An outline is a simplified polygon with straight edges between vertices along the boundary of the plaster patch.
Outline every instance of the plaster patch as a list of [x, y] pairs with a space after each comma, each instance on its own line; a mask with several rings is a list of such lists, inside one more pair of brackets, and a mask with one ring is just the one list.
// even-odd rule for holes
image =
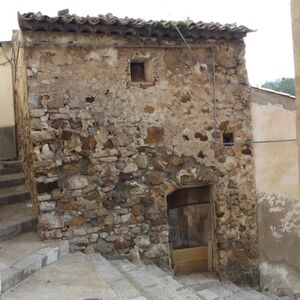
[[270, 288], [280, 295], [284, 295], [287, 294], [291, 296], [296, 293], [300, 293], [300, 274], [293, 269], [289, 266], [285, 264], [271, 264], [267, 262], [264, 262], [260, 265], [261, 279], [262, 284], [265, 289], [270, 289]]

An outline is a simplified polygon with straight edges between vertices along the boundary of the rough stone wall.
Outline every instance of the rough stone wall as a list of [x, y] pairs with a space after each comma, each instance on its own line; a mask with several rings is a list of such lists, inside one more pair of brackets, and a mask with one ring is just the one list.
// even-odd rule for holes
[[[300, 210], [298, 164], [297, 153], [297, 143], [294, 141], [282, 143], [256, 144], [254, 149], [255, 159], [255, 176], [258, 202], [257, 206], [258, 216], [260, 262], [261, 287], [281, 295], [287, 294], [292, 295], [300, 292], [300, 281], [299, 238]], [[253, 130], [253, 136], [256, 141], [295, 139], [296, 135], [296, 106], [294, 97], [256, 88], [251, 88]]]
[[[220, 144], [212, 145], [214, 137], [221, 144], [223, 131], [234, 131], [235, 141], [251, 140], [251, 127], [249, 89], [245, 67], [243, 41], [203, 41], [194, 48], [200, 62], [195, 63], [186, 47], [177, 47], [167, 42], [151, 40], [145, 48], [140, 40], [130, 40], [114, 37], [91, 37], [87, 35], [25, 33], [25, 44], [27, 78], [31, 120], [31, 141], [33, 149], [36, 188], [38, 192], [39, 214], [39, 231], [43, 239], [68, 238], [75, 249], [90, 251], [92, 246], [109, 256], [120, 257], [138, 253], [145, 260], [151, 260], [166, 268], [170, 268], [166, 198], [169, 193], [181, 187], [208, 184], [212, 185], [215, 226], [214, 251], [215, 268], [222, 278], [228, 278], [236, 282], [247, 282], [253, 285], [258, 283], [258, 263], [256, 205], [252, 148], [239, 145], [224, 147]], [[145, 57], [150, 60], [154, 82], [144, 85], [130, 81], [130, 58]], [[214, 46], [215, 68], [215, 90], [217, 106], [217, 129], [214, 128], [212, 52], [208, 45]], [[72, 47], [70, 42], [75, 40], [77, 45]], [[42, 41], [38, 46], [31, 41]], [[51, 45], [53, 41], [64, 45]]]

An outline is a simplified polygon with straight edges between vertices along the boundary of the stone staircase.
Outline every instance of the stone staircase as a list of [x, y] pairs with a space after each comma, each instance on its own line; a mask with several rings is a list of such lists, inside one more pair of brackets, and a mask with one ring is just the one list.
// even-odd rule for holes
[[56, 261], [64, 254], [69, 253], [69, 244], [66, 240], [54, 243], [45, 243], [41, 242], [36, 232], [36, 220], [33, 215], [30, 195], [25, 185], [25, 178], [20, 161], [0, 161], [0, 294], [16, 285], [34, 272]]
[[162, 299], [160, 300], [167, 299], [184, 299], [219, 300], [277, 300], [284, 299], [276, 296], [267, 296], [249, 287], [239, 287], [230, 282], [223, 281], [219, 281], [216, 277], [211, 274], [199, 274], [173, 277], [169, 274], [163, 271], [155, 265], [151, 265], [139, 267], [126, 260], [117, 260], [111, 262], [134, 286], [138, 287], [146, 299]]
[[[173, 277], [154, 265], [136, 265], [125, 259], [109, 261], [97, 253], [87, 255], [77, 252], [65, 256], [60, 260], [50, 266], [38, 271], [25, 282], [20, 283], [19, 285], [3, 294], [3, 300], [17, 300], [21, 298], [24, 300], [36, 299], [37, 300], [75, 299], [88, 300], [123, 300], [127, 299], [134, 300], [180, 300], [184, 299], [191, 300], [290, 300], [290, 297], [280, 297], [263, 294], [249, 287], [239, 287], [230, 282], [221, 282], [212, 274], [202, 274]], [[53, 274], [60, 274], [58, 278], [53, 278]]]
[[2, 241], [25, 232], [34, 231], [36, 227], [36, 221], [32, 214], [32, 207], [29, 193], [25, 185], [25, 178], [22, 169], [21, 161], [0, 161], [0, 241]]

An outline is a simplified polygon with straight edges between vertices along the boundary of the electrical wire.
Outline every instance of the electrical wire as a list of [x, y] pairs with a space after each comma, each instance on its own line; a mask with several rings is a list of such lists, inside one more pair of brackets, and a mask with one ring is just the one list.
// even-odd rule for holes
[[239, 141], [232, 143], [221, 143], [218, 141], [214, 141], [211, 143], [221, 146], [221, 145], [225, 146], [242, 145], [260, 144], [272, 143], [295, 142], [298, 140], [294, 139], [282, 139], [280, 140], [268, 140], [254, 141], [238, 142]]
[[184, 37], [180, 30], [176, 24], [174, 24], [175, 28], [184, 42], [191, 53], [192, 54], [192, 58], [196, 61], [198, 61], [200, 64], [200, 61], [198, 57], [192, 49]]
[[[52, 45], [71, 46], [75, 46], [79, 47], [82, 46], [101, 47], [105, 48], [109, 46], [119, 48], [129, 48], [127, 47], [136, 48], [182, 48], [186, 47], [190, 51], [193, 60], [199, 62], [201, 65], [201, 61], [192, 48], [210, 48], [212, 57], [212, 71], [213, 75], [212, 82], [213, 120], [215, 137], [217, 130], [217, 110], [215, 90], [215, 57], [214, 50], [215, 46], [211, 45], [200, 45], [202, 46], [194, 45], [189, 45], [187, 41], [180, 30], [176, 24], [173, 25], [186, 46], [174, 45], [137, 45], [120, 45], [116, 44], [112, 45], [89, 43], [66, 42], [64, 43], [61, 42], [35, 41], [28, 43], [20, 42], [16, 43], [18, 44], [16, 59], [18, 60], [19, 53], [19, 49], [26, 46], [30, 47], [33, 45]], [[292, 142], [296, 141], [296, 139], [281, 139], [279, 140], [274, 140], [252, 141], [245, 141], [230, 143], [222, 143], [216, 140], [212, 140], [212, 144], [216, 146], [222, 146], [245, 145], [267, 143]], [[12, 61], [8, 61], [4, 63], [4, 65]]]
[[[250, 141], [245, 141], [229, 143], [222, 143], [214, 139], [212, 142], [213, 145], [218, 146], [223, 146], [225, 147], [237, 145], [247, 145], [256, 144], [275, 143], [279, 143], [294, 142], [298, 140], [294, 139], [284, 139], [272, 140]], [[212, 56], [212, 68], [213, 78], [212, 82], [213, 88], [213, 108], [214, 130], [214, 136], [216, 136], [217, 128], [217, 110], [216, 106], [215, 85], [215, 64], [214, 51], [213, 47], [210, 47]], [[192, 49], [176, 24], [174, 24], [174, 25], [176, 29], [186, 46], [192, 54], [192, 58], [197, 60], [200, 64], [201, 63], [198, 57]]]

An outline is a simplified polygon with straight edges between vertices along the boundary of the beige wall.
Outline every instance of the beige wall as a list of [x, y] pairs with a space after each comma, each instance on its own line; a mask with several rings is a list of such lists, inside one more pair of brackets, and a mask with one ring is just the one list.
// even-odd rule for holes
[[12, 47], [11, 42], [1, 42], [0, 53], [0, 142], [1, 140], [0, 149], [0, 160], [16, 159], [17, 155], [15, 136], [15, 127], [14, 104], [13, 88], [12, 69], [11, 61], [12, 51]]
[[[257, 209], [259, 232], [259, 242], [261, 287], [272, 291], [280, 295], [287, 294], [291, 296], [296, 293], [300, 292], [300, 259], [299, 255], [300, 241], [300, 233], [298, 225], [300, 221], [300, 204], [298, 190], [299, 185], [297, 149], [297, 141], [292, 142], [255, 144], [254, 150], [255, 164], [255, 176], [257, 192]], [[296, 111], [295, 98], [288, 95], [257, 88], [251, 88], [253, 130], [253, 138], [257, 141], [295, 139], [296, 134]]]
[[[285, 194], [290, 197], [298, 197], [299, 184], [298, 183], [298, 171], [297, 146], [296, 142], [286, 142], [284, 143], [269, 143], [255, 144], [256, 187], [258, 192], [273, 193], [278, 193]], [[282, 94], [267, 91], [262, 89], [252, 88], [252, 107], [253, 129], [253, 137], [255, 141], [296, 139], [296, 128], [295, 124], [296, 120], [295, 98], [291, 96], [286, 96]]]
[[[297, 114], [297, 131], [298, 151], [298, 155], [300, 158], [300, 138], [299, 140], [300, 134], [300, 101], [299, 103], [300, 95], [300, 41], [300, 1], [298, 0], [291, 0], [291, 4], [292, 26], [293, 35], [294, 53], [294, 58], [295, 78], [296, 96], [297, 102], [296, 100]], [[300, 165], [299, 168], [300, 170]]]
[[10, 62], [6, 63], [11, 57], [11, 43], [6, 42], [2, 43], [2, 47], [0, 49], [0, 106], [1, 104], [0, 113], [0, 127], [14, 126], [15, 121], [14, 118], [14, 107], [13, 98], [12, 75], [12, 70]]

